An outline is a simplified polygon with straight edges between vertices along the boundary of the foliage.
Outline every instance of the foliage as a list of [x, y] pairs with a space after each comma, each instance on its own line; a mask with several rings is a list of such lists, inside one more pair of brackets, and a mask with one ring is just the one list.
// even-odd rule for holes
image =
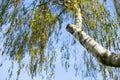
[[[32, 77], [35, 76], [36, 72], [41, 69], [47, 71], [48, 69], [49, 68], [45, 66], [54, 66], [54, 63], [56, 55], [55, 51], [50, 48], [54, 45], [50, 42], [50, 38], [53, 38], [52, 35], [55, 34], [55, 36], [60, 37], [57, 35], [60, 31], [61, 27], [62, 24], [65, 20], [64, 16], [70, 16], [70, 18], [74, 19], [75, 10], [74, 9], [74, 5], [78, 3], [81, 9], [83, 20], [83, 24], [82, 28], [91, 36], [102, 45], [107, 48], [112, 49], [112, 48], [116, 51], [120, 51], [119, 44], [119, 36], [118, 31], [119, 33], [119, 26], [118, 21], [116, 18], [112, 18], [110, 12], [105, 5], [105, 3], [100, 1], [101, 0], [69, 0], [37, 0], [29, 1], [32, 3], [28, 4], [27, 5], [27, 1], [21, 0], [2, 0], [0, 3], [0, 10], [1, 8], [0, 15], [0, 23], [1, 27], [0, 28], [2, 29], [1, 33], [3, 33], [5, 37], [4, 37], [0, 39], [4, 39], [3, 44], [3, 49], [1, 49], [2, 56], [3, 55], [5, 55], [10, 57], [13, 61], [17, 60], [20, 66], [22, 65], [22, 61], [28, 53], [31, 59], [28, 67]], [[106, 69], [102, 67], [100, 67], [101, 72], [103, 72], [102, 69]], [[67, 47], [69, 46], [65, 45], [61, 47], [69, 48]], [[18, 71], [18, 76], [19, 76], [21, 68]], [[91, 60], [90, 59], [90, 54], [87, 59]], [[111, 73], [110, 69], [107, 71]], [[90, 67], [90, 69], [95, 67], [95, 64], [94, 67]], [[50, 75], [53, 74], [51, 71]], [[26, 67], [27, 65], [24, 64]], [[83, 59], [86, 60], [86, 58]], [[3, 27], [6, 26], [8, 27]], [[86, 52], [85, 55], [87, 54]]]

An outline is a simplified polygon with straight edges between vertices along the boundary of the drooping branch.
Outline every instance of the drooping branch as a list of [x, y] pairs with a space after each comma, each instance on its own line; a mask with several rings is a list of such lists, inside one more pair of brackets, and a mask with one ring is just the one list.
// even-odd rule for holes
[[92, 38], [83, 31], [82, 31], [81, 27], [77, 27], [80, 26], [82, 26], [82, 17], [79, 15], [81, 15], [80, 8], [76, 7], [75, 6], [76, 9], [74, 10], [77, 10], [76, 13], [77, 11], [76, 15], [76, 19], [75, 17], [76, 21], [75, 25], [69, 24], [68, 23], [66, 30], [67, 28], [67, 31], [71, 33], [84, 47], [85, 48], [89, 51], [87, 52], [90, 52], [93, 56], [97, 58], [97, 60], [98, 60], [105, 65], [115, 67], [120, 67], [120, 54], [118, 54], [114, 53], [103, 47], [99, 44]]
[[120, 0], [114, 0], [114, 5], [117, 13], [120, 18]]

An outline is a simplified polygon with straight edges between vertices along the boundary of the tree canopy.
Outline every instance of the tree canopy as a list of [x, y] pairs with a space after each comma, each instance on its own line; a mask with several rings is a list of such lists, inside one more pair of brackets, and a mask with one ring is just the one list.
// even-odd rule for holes
[[[46, 71], [50, 71], [52, 72], [48, 73], [50, 76], [54, 75], [54, 64], [57, 55], [56, 44], [59, 44], [59, 46], [64, 55], [64, 59], [68, 59], [69, 60], [68, 56], [70, 55], [66, 54], [71, 50], [70, 46], [75, 46], [76, 42], [75, 38], [71, 38], [72, 42], [63, 41], [63, 42], [59, 40], [60, 35], [63, 30], [63, 27], [67, 27], [66, 26], [62, 24], [66, 22], [66, 21], [70, 21], [72, 23], [76, 22], [75, 21], [75, 13], [76, 15], [75, 5], [78, 4], [81, 10], [82, 18], [83, 18], [82, 23], [82, 28], [86, 33], [92, 37], [100, 44], [106, 48], [114, 51], [119, 52], [120, 50], [120, 38], [119, 34], [120, 30], [119, 25], [120, 27], [120, 1], [118, 0], [114, 0], [114, 7], [115, 13], [111, 13], [110, 9], [106, 6], [106, 1], [109, 1], [107, 0], [55, 0], [32, 0], [28, 1], [22, 0], [1, 0], [0, 3], [0, 30], [1, 38], [0, 38], [2, 46], [0, 49], [1, 55], [9, 57], [13, 64], [16, 60], [17, 61], [19, 65], [19, 70], [17, 71], [18, 77], [23, 66], [30, 70], [29, 71], [32, 77], [34, 77], [38, 71], [41, 72], [45, 70]], [[87, 65], [88, 70], [89, 70], [96, 67], [93, 63], [96, 63], [93, 61], [90, 62], [92, 56], [86, 54], [89, 53], [85, 50], [83, 55], [87, 55], [83, 60], [87, 61], [88, 58], [89, 62], [84, 65]], [[29, 63], [25, 64], [23, 61], [26, 55], [29, 55], [30, 59]], [[99, 64], [100, 70], [105, 70], [106, 66], [104, 67], [103, 65]], [[111, 74], [113, 69], [109, 67], [107, 67], [108, 72]], [[104, 78], [106, 73], [103, 71], [100, 72], [104, 73]], [[88, 66], [91, 64], [92, 68]], [[69, 46], [67, 45], [71, 43], [71, 45]]]

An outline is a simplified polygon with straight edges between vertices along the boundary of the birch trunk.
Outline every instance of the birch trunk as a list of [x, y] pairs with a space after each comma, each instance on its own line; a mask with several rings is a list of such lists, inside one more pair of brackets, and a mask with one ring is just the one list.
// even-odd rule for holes
[[118, 54], [114, 53], [103, 47], [99, 44], [91, 37], [84, 32], [81, 28], [82, 24], [82, 19], [80, 10], [79, 6], [75, 4], [74, 9], [75, 7], [76, 12], [75, 17], [76, 15], [75, 20], [75, 25], [71, 24], [68, 24], [66, 28], [68, 32], [70, 32], [82, 45], [82, 47], [83, 45], [85, 49], [86, 48], [88, 52], [90, 52], [95, 58], [96, 56], [97, 61], [98, 60], [105, 65], [115, 67], [120, 67], [120, 54]]

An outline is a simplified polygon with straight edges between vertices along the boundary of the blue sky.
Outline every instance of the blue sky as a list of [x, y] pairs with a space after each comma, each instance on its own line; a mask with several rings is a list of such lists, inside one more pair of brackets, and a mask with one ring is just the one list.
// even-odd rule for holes
[[[82, 53], [84, 49], [78, 41], [77, 40], [77, 45], [76, 43], [73, 47], [72, 46], [70, 50], [73, 51], [71, 50], [78, 49], [76, 50], [77, 52], [78, 53], [71, 52], [70, 65], [70, 67], [66, 73], [66, 71], [64, 67], [62, 66], [61, 61], [61, 55], [64, 54], [60, 52], [60, 46], [59, 48], [60, 43], [59, 42], [56, 46], [58, 47], [56, 48], [57, 58], [55, 64], [56, 68], [55, 69], [55, 79], [53, 80], [90, 80], [88, 79], [95, 80], [89, 77], [84, 77], [83, 79], [83, 73], [81, 72], [79, 74], [77, 77], [75, 76], [74, 63], [80, 64], [81, 68], [81, 71], [83, 70], [84, 70], [84, 64], [82, 60], [83, 60], [83, 56], [81, 56]], [[6, 62], [5, 60], [4, 63], [2, 67], [0, 67], [0, 80], [5, 80], [6, 78], [7, 76], [8, 78], [8, 70], [10, 66], [11, 68], [11, 62], [8, 58], [4, 56], [5, 57], [1, 57], [0, 55], [1, 59], [0, 57], [0, 62], [3, 58], [4, 61], [6, 58]], [[67, 41], [71, 42], [73, 36], [68, 32], [66, 30], [66, 28], [65, 30], [67, 24], [71, 22], [70, 21], [66, 21], [62, 26], [63, 26], [63, 30], [62, 28], [63, 33], [60, 38], [60, 41], [64, 40], [63, 41], [69, 40]], [[32, 79], [31, 78], [29, 74], [27, 72], [25, 68], [24, 68], [21, 73], [19, 77], [19, 80], [42, 80], [41, 75], [40, 77], [37, 73], [37, 76]], [[11, 79], [11, 80], [15, 80], [17, 75], [16, 72], [18, 69], [18, 64], [16, 63], [15, 62], [13, 71], [13, 75]], [[29, 58], [28, 54], [25, 59], [24, 59], [26, 63], [29, 61], [28, 56]], [[77, 56], [76, 61], [74, 57], [72, 59], [72, 56], [74, 56], [77, 55], [76, 58]], [[100, 79], [98, 80], [101, 80], [101, 77], [97, 77]], [[44, 76], [47, 74], [43, 74]], [[100, 76], [100, 74], [97, 75]], [[42, 79], [45, 80], [47, 79]]]
[[[71, 58], [70, 61], [70, 67], [66, 73], [65, 67], [64, 69], [61, 63], [61, 54], [64, 54], [62, 53], [61, 53], [59, 48], [60, 47], [56, 48], [57, 52], [57, 58], [55, 64], [56, 65], [55, 72], [55, 80], [95, 80], [89, 77], [87, 77], [83, 78], [83, 74], [81, 71], [77, 77], [75, 77], [75, 75], [74, 64], [75, 60]], [[2, 59], [3, 60], [6, 60], [2, 66], [1, 68], [0, 66], [0, 80], [6, 80], [6, 78], [8, 75], [8, 70], [11, 65], [11, 61], [7, 58], [5, 56], [3, 57], [0, 56], [0, 63]], [[41, 78], [42, 77], [38, 75], [32, 79], [31, 78], [29, 74], [28, 75], [26, 69], [23, 69], [19, 77], [19, 80], [42, 80]], [[79, 65], [80, 61], [81, 63], [83, 59], [82, 59], [83, 57], [81, 55], [84, 49], [77, 41], [78, 45], [77, 43], [76, 46], [72, 47], [73, 49], [75, 48], [79, 50], [77, 50], [78, 54], [74, 54], [74, 53], [70, 56], [78, 55], [77, 58], [80, 58], [76, 60], [76, 64], [77, 62]], [[64, 33], [62, 34], [60, 40], [66, 40], [66, 38], [72, 39], [70, 38], [74, 36], [72, 36], [67, 32], [65, 28], [68, 23], [70, 23], [70, 21], [63, 23], [63, 29], [62, 29]], [[113, 7], [113, 0], [106, 0], [108, 1], [106, 6], [111, 10], [112, 14], [115, 14], [114, 11], [115, 13], [115, 9]], [[13, 75], [11, 79], [11, 80], [15, 80], [17, 75], [16, 74], [17, 68], [18, 70], [18, 64], [16, 63], [15, 62], [13, 71]], [[100, 78], [101, 74], [97, 73], [99, 74], [97, 74], [98, 80], [102, 80], [101, 76]], [[81, 69], [85, 70], [84, 69], [84, 63], [81, 64], [80, 63]], [[44, 80], [46, 79], [42, 79]]]

